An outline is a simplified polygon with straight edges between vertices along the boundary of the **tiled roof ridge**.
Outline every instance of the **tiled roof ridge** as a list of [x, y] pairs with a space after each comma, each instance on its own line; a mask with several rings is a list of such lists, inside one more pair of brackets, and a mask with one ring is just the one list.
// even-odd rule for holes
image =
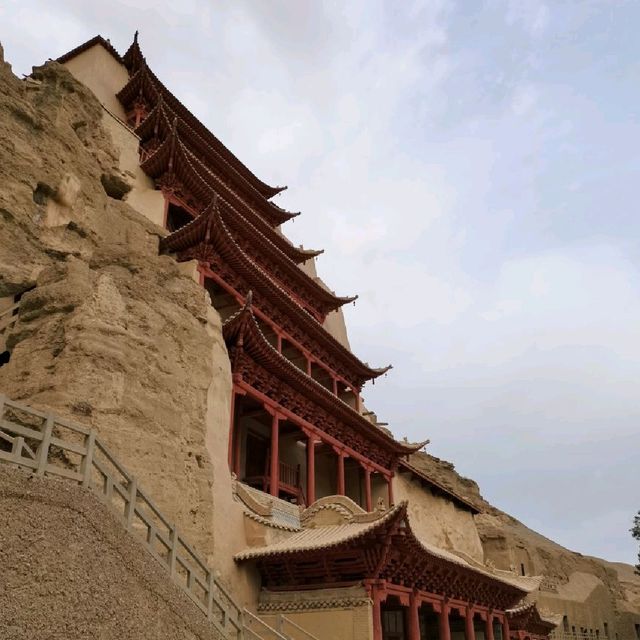
[[403, 501], [389, 509], [377, 519], [366, 525], [360, 526], [354, 523], [343, 525], [330, 525], [318, 527], [311, 530], [316, 534], [326, 529], [327, 533], [340, 529], [344, 530], [351, 527], [357, 530], [351, 535], [347, 534], [329, 541], [327, 544], [318, 543], [316, 538], [315, 543], [295, 547], [296, 538], [305, 536], [305, 530], [294, 535], [287, 539], [260, 549], [248, 549], [235, 555], [236, 562], [271, 555], [285, 555], [293, 553], [321, 549], [329, 549], [358, 539], [384, 525], [395, 518], [404, 519], [406, 523], [406, 531], [412, 541], [427, 554], [456, 565], [466, 570], [481, 575], [487, 579], [499, 582], [512, 588], [524, 594], [534, 591], [539, 583], [539, 577], [523, 580], [514, 574], [506, 575], [508, 572], [493, 571], [483, 566], [474, 566], [452, 553], [431, 545], [425, 544], [417, 537], [412, 528], [408, 514], [408, 501]]

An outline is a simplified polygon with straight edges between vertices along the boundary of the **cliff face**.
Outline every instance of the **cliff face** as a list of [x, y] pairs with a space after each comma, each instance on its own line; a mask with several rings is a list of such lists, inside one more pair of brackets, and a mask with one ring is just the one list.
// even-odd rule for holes
[[516, 519], [493, 506], [482, 497], [477, 483], [458, 474], [453, 464], [423, 453], [412, 456], [412, 463], [441, 484], [475, 504], [482, 512], [475, 516], [475, 524], [482, 543], [485, 561], [500, 569], [545, 576], [538, 598], [541, 607], [549, 612], [567, 615], [569, 627], [592, 629], [601, 629], [605, 621], [613, 638], [616, 632], [620, 639], [636, 640], [635, 624], [640, 623], [640, 576], [635, 573], [632, 566], [620, 563], [611, 563], [601, 559], [589, 557], [567, 549], [530, 529]]
[[[1, 62], [0, 71], [0, 304], [22, 294], [17, 323], [5, 338], [12, 358], [0, 368], [0, 388], [5, 394], [97, 428], [105, 442], [110, 445], [201, 551], [211, 553], [213, 526], [211, 453], [207, 447], [207, 414], [209, 405], [219, 403], [224, 414], [230, 380], [222, 358], [213, 359], [214, 350], [226, 354], [217, 316], [208, 303], [203, 288], [182, 273], [174, 259], [158, 255], [159, 230], [119, 199], [126, 193], [128, 176], [119, 172], [117, 154], [101, 124], [104, 111], [91, 92], [75, 81], [63, 67], [53, 62], [35, 70], [32, 78], [22, 82]], [[212, 397], [208, 390], [214, 377], [220, 387]]]

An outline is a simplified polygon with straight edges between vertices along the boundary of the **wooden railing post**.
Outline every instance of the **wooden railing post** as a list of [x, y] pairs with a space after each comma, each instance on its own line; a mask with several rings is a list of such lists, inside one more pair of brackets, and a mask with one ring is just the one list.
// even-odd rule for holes
[[43, 434], [43, 438], [38, 451], [38, 464], [35, 475], [39, 476], [43, 476], [45, 472], [48, 460], [49, 451], [53, 428], [54, 418], [50, 413], [47, 417]]
[[213, 571], [209, 569], [207, 576], [207, 616], [210, 620], [213, 616], [214, 587], [214, 582]]
[[169, 561], [168, 566], [171, 577], [173, 578], [175, 574], [175, 570], [176, 558], [178, 543], [178, 538], [177, 529], [175, 523], [171, 526], [170, 536], [171, 546], [169, 550]]
[[81, 469], [83, 477], [82, 486], [86, 488], [90, 488], [91, 480], [93, 459], [95, 444], [95, 431], [91, 430], [86, 439], [86, 447], [87, 449], [84, 457], [82, 461], [82, 467]]

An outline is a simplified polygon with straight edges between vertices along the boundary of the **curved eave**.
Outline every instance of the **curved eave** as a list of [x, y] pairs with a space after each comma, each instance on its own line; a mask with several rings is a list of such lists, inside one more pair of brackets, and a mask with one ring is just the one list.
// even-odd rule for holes
[[[365, 375], [358, 378], [362, 369], [369, 370], [352, 352], [347, 349], [334, 338], [306, 311], [292, 300], [289, 294], [270, 278], [261, 267], [252, 261], [244, 252], [234, 239], [222, 218], [217, 207], [211, 207], [210, 212], [216, 218], [212, 228], [211, 239], [222, 256], [238, 273], [243, 274], [247, 282], [260, 287], [261, 293], [267, 297], [271, 298], [275, 304], [306, 329], [311, 337], [339, 360], [345, 368], [351, 372], [352, 382], [361, 385], [369, 378]], [[415, 450], [397, 442], [400, 453], [405, 454]]]
[[[245, 165], [197, 118], [191, 112], [147, 67], [148, 72], [158, 91], [162, 92], [165, 99], [176, 113], [184, 120], [216, 150], [224, 157], [230, 166], [238, 176], [253, 186], [263, 197], [269, 199], [284, 189], [269, 185], [260, 179]], [[139, 73], [141, 69], [146, 67], [146, 62], [138, 43], [137, 33], [133, 43], [123, 57], [123, 61], [129, 72], [134, 74]]]
[[242, 349], [250, 354], [253, 359], [266, 369], [285, 381], [331, 413], [338, 416], [364, 436], [389, 452], [398, 455], [398, 442], [383, 431], [378, 429], [359, 413], [347, 405], [314, 379], [303, 372], [280, 353], [267, 341], [255, 319], [250, 302], [228, 319], [223, 326], [223, 334], [228, 345], [232, 345], [236, 339], [242, 338]]
[[[414, 533], [407, 513], [409, 504], [405, 500], [385, 512], [376, 520], [364, 525], [350, 525], [318, 527], [301, 531], [284, 540], [263, 547], [251, 548], [236, 554], [233, 558], [238, 562], [254, 560], [264, 561], [298, 557], [303, 557], [310, 552], [322, 552], [361, 544], [362, 539], [377, 534], [381, 540], [390, 529], [403, 532], [402, 541], [393, 544], [400, 544], [410, 552], [416, 565], [420, 564], [420, 557], [430, 557], [448, 565], [454, 570], [489, 582], [504, 593], [515, 603], [531, 592], [534, 582], [524, 584], [518, 576], [500, 576], [483, 566], [471, 564], [454, 554], [434, 546], [423, 543]], [[384, 574], [384, 565], [379, 571]], [[326, 540], [321, 536], [326, 533]]]
[[[177, 132], [188, 153], [202, 175], [210, 174], [223, 189], [228, 191], [241, 202], [243, 207], [250, 207], [248, 203], [230, 188], [225, 179], [224, 174], [229, 171], [228, 164], [223, 161], [224, 167], [217, 167], [218, 173], [212, 171], [207, 163], [201, 157], [206, 155], [210, 161], [210, 148], [203, 139], [199, 136], [178, 116], [167, 107], [160, 92], [157, 102], [144, 120], [133, 130], [143, 143], [157, 136], [160, 140], [168, 135], [171, 127], [170, 123], [177, 119]], [[280, 225], [296, 217], [300, 213], [290, 213], [265, 199], [262, 195], [252, 190], [253, 199], [251, 203], [266, 224], [271, 227]], [[216, 155], [213, 159], [212, 164], [216, 164]]]
[[[152, 178], [157, 179], [167, 171], [172, 170], [175, 174], [179, 173], [182, 180], [191, 189], [199, 200], [206, 201], [208, 189], [211, 192], [211, 201], [217, 185], [210, 185], [194, 166], [197, 160], [180, 141], [175, 128], [164, 140], [162, 144], [140, 165], [144, 172]], [[338, 297], [320, 285], [301, 270], [291, 261], [271, 242], [262, 234], [255, 232], [253, 240], [254, 244], [273, 259], [289, 276], [296, 285], [305, 289], [313, 300], [317, 300], [320, 308], [321, 317], [328, 312], [339, 308], [346, 303], [351, 302], [356, 299], [352, 297]], [[250, 224], [243, 218], [241, 214], [234, 210], [231, 219], [234, 225], [239, 227], [239, 232], [244, 233], [251, 229], [245, 225]], [[223, 201], [226, 207], [233, 206]], [[173, 161], [173, 166], [170, 170], [170, 162]]]

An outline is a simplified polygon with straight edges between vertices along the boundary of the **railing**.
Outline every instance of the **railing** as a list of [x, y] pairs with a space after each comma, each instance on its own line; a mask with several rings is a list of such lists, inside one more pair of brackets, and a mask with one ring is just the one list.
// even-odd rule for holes
[[317, 640], [317, 638], [287, 617], [281, 614], [278, 614], [275, 627], [279, 633], [289, 638], [295, 638], [295, 640]]
[[[259, 617], [245, 609], [244, 616], [244, 624], [245, 636], [260, 640], [292, 640], [279, 631], [270, 626]], [[265, 637], [264, 633], [268, 634], [266, 638]]]
[[297, 489], [300, 485], [300, 465], [295, 466], [281, 461], [279, 463], [279, 479], [280, 483], [292, 488]]
[[136, 478], [126, 470], [96, 436], [94, 431], [10, 400], [0, 395], [0, 460], [31, 471], [40, 476], [55, 476], [74, 481], [94, 491], [120, 517], [127, 530], [140, 534], [144, 546], [162, 565], [176, 584], [181, 587], [221, 633], [230, 638], [242, 639], [245, 612], [219, 582], [203, 560], [179, 533], [175, 525], [166, 518], [147, 494], [138, 486]]
[[573, 632], [555, 628], [549, 636], [550, 640], [609, 640], [609, 636], [600, 633], [596, 634], [594, 629], [594, 633], [586, 632]]

